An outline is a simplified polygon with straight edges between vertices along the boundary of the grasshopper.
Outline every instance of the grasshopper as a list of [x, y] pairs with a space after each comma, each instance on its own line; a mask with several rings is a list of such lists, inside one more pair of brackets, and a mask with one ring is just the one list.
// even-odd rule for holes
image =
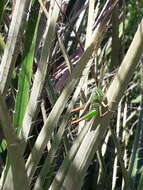
[[[91, 98], [91, 103], [90, 101], [91, 107], [91, 111], [89, 111], [89, 112], [85, 114], [81, 117], [71, 122], [71, 124], [76, 124], [83, 120], [90, 119], [94, 116], [96, 116], [99, 112], [100, 117], [103, 117], [104, 116], [109, 112], [107, 99], [104, 95], [103, 91], [99, 88], [97, 88], [95, 93]], [[70, 110], [70, 113], [73, 113], [81, 110], [84, 109], [85, 106], [80, 106], [82, 107], [78, 107], [74, 109]]]

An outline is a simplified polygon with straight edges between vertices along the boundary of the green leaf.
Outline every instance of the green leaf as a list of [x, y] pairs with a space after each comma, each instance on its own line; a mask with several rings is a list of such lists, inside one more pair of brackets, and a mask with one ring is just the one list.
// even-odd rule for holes
[[[26, 33], [25, 44], [25, 50], [23, 56], [21, 71], [19, 77], [18, 86], [18, 90], [16, 98], [16, 105], [14, 117], [13, 122], [16, 127], [17, 127], [21, 126], [25, 112], [27, 105], [29, 97], [29, 93], [31, 81], [32, 69], [34, 57], [35, 47], [36, 43], [36, 39], [39, 21], [38, 12], [39, 14], [39, 4], [36, 0], [35, 2], [34, 6], [34, 10], [32, 6], [31, 11], [31, 12]], [[37, 7], [36, 11], [34, 11], [35, 9], [35, 7]]]

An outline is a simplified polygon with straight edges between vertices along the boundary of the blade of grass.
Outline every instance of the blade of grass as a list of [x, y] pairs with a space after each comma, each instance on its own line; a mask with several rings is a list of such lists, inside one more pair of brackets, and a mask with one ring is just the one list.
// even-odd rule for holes
[[69, 56], [67, 52], [61, 39], [59, 35], [58, 34], [58, 39], [60, 48], [61, 50], [66, 63], [70, 74], [72, 73], [72, 65], [70, 61]]
[[46, 82], [45, 87], [48, 97], [49, 100], [52, 106], [54, 106], [55, 103], [57, 99], [57, 96], [55, 92], [54, 91], [53, 86], [49, 77], [48, 75], [46, 78]]
[[23, 33], [26, 21], [27, 15], [26, 13], [29, 8], [31, 0], [23, 0], [21, 3], [21, 0], [17, 0], [12, 19], [9, 31], [8, 38], [6, 45], [6, 46], [2, 60], [0, 67], [0, 90], [2, 94], [5, 94], [9, 85], [10, 80], [12, 76], [13, 70], [19, 50], [18, 43], [20, 46], [21, 37], [22, 33]]
[[35, 47], [36, 43], [36, 39], [39, 22], [40, 14], [38, 18], [39, 8], [39, 4], [36, 0], [35, 2], [31, 8], [30, 19], [29, 19], [25, 36], [25, 50], [23, 54], [23, 59], [21, 65], [21, 70], [19, 76], [18, 87], [18, 91], [16, 97], [16, 101], [15, 106], [16, 104], [15, 111], [13, 120], [13, 124], [17, 127], [21, 127], [24, 115], [27, 105], [29, 97], [30, 86], [31, 84], [32, 69], [34, 57]]
[[88, 16], [87, 26], [86, 35], [85, 48], [89, 46], [88, 45], [90, 44], [92, 34], [92, 30], [94, 22], [94, 7], [95, 1], [93, 0], [89, 0], [89, 3]]

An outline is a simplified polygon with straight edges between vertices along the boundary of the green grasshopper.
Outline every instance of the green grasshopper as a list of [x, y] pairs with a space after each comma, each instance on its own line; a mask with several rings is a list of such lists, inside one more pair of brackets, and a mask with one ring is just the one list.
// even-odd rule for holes
[[[102, 117], [107, 114], [109, 110], [108, 109], [107, 97], [106, 99], [103, 92], [100, 88], [97, 88], [95, 93], [91, 98], [91, 111], [79, 118], [71, 122], [71, 124], [76, 124], [83, 120], [90, 119], [94, 116], [98, 115], [96, 114], [99, 113], [100, 115], [100, 117]], [[78, 107], [74, 109], [70, 110], [70, 113], [73, 113], [81, 110], [84, 109], [84, 106], [80, 106], [82, 107]]]

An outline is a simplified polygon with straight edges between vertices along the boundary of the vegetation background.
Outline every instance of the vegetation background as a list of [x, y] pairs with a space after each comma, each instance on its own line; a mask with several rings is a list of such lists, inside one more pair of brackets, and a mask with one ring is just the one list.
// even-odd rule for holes
[[[46, 0], [0, 0], [0, 116], [0, 190], [40, 190], [44, 189], [57, 190], [96, 190], [143, 190], [143, 71], [143, 23], [142, 19], [143, 13], [143, 1], [135, 0]], [[91, 112], [90, 104], [92, 96], [96, 97], [96, 115], [89, 119], [73, 123], [77, 118], [81, 118], [85, 112]], [[71, 109], [84, 105], [85, 109], [76, 113], [71, 113]], [[104, 97], [97, 98], [97, 90], [104, 92]]]

